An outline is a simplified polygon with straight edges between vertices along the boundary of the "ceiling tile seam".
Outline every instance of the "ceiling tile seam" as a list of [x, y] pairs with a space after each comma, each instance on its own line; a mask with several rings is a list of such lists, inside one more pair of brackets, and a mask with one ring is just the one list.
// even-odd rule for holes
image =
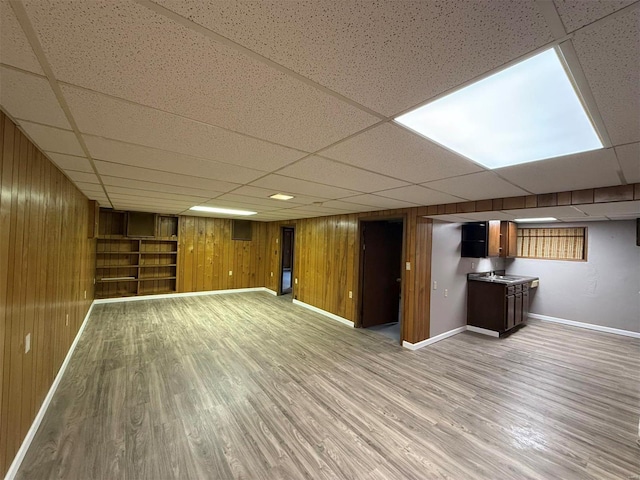
[[385, 119], [386, 116], [367, 107], [346, 96], [339, 93], [321, 84], [254, 51], [214, 31], [188, 19], [177, 13], [150, 0], [134, 0], [136, 3], [153, 11], [157, 14], [165, 17], [216, 42], [231, 48], [270, 67], [298, 80], [318, 90], [331, 96], [356, 108], [380, 119]]
[[[128, 190], [132, 190], [136, 191], [154, 193], [162, 193], [158, 190], [149, 190], [142, 188], [137, 187], [135, 188], [124, 187], [116, 185], [105, 185], [107, 189], [112, 188], [123, 188]], [[203, 198], [210, 198], [206, 195], [199, 195], [195, 194], [191, 196]], [[174, 195], [181, 195], [186, 196], [190, 194], [185, 194], [170, 192], [165, 192]], [[167, 185], [165, 184], [157, 184], [160, 185]], [[187, 186], [182, 188], [188, 188]], [[111, 177], [114, 178], [119, 178], [117, 177]], [[152, 183], [151, 181], [147, 183]]]
[[[153, 110], [161, 113], [179, 118], [202, 125], [218, 129], [245, 137], [292, 150], [302, 153], [311, 153], [296, 147], [290, 146], [242, 132], [218, 125], [210, 123], [184, 115], [145, 104], [133, 101], [126, 98], [117, 96], [78, 85], [63, 81], [58, 81], [58, 84], [71, 87], [89, 92], [128, 104]], [[104, 138], [109, 138], [94, 134], [82, 132], [84, 134]]]
[[553, 0], [535, 0], [534, 2], [545, 20], [554, 38], [557, 39], [565, 37], [567, 33], [565, 25], [557, 11], [557, 9]]
[[[107, 137], [93, 134], [81, 133], [85, 137], [89, 137], [112, 141], [132, 146], [140, 147], [161, 152], [178, 155], [196, 160], [201, 160], [206, 162], [245, 168], [259, 173], [270, 172], [267, 170], [262, 170], [252, 167], [221, 161], [199, 156], [156, 147], [146, 145], [133, 142], [124, 141], [111, 137]], [[108, 161], [112, 163], [120, 163], [95, 157], [95, 160], [104, 161]]]
[[379, 172], [358, 166], [353, 165], [340, 160], [338, 160], [321, 155], [315, 153], [314, 156], [336, 163], [363, 171], [394, 180], [395, 180], [409, 184], [405, 186], [414, 185], [420, 185], [408, 180], [403, 179]]
[[[469, 201], [469, 200], [462, 197], [445, 192], [442, 192], [433, 188], [427, 187], [419, 184], [416, 184], [411, 186], [416, 186], [438, 193], [443, 193], [445, 194], [461, 200], [464, 201]], [[375, 193], [384, 198], [394, 198], [392, 197], [386, 197], [382, 195], [379, 194], [386, 192], [387, 192], [401, 188], [407, 188], [405, 187], [395, 187], [393, 188], [381, 190], [376, 191]], [[427, 206], [425, 205], [418, 205], [421, 206]], [[399, 200], [402, 201], [406, 201], [404, 200]]]
[[1, 62], [0, 63], [0, 67], [6, 68], [15, 71], [19, 73], [30, 75], [30, 76], [34, 76], [41, 79], [45, 79], [48, 78], [44, 75], [17, 67], [13, 65]]
[[627, 181], [623, 170], [622, 165], [618, 156], [618, 153], [615, 148], [613, 148], [613, 152], [614, 164], [615, 162], [614, 167], [622, 185], [627, 185], [629, 181]]
[[581, 33], [585, 33], [608, 22], [616, 20], [618, 17], [622, 17], [632, 12], [636, 9], [640, 8], [640, 0], [636, 0], [635, 2], [620, 9], [616, 11], [599, 18], [591, 22], [576, 29], [568, 34], [572, 36], [579, 32]]
[[30, 120], [19, 117], [14, 118], [17, 122], [33, 124], [34, 125], [42, 126], [53, 129], [59, 130], [70, 133], [76, 133], [71, 129], [70, 129], [58, 126], [36, 121]]
[[[364, 195], [369, 195], [374, 196], [381, 199], [382, 201], [395, 200], [388, 197], [381, 196], [376, 193], [368, 193]], [[417, 207], [424, 206], [417, 203], [405, 200], [396, 200], [398, 201], [410, 204]], [[341, 197], [334, 200], [349, 201], [349, 199], [359, 195], [354, 195], [347, 197]], [[360, 205], [371, 208], [385, 208], [383, 207], [373, 207], [370, 205], [366, 205], [357, 203], [357, 201], [352, 201], [348, 203], [352, 203]], [[405, 208], [404, 206], [400, 208]], [[411, 207], [406, 207], [409, 208]]]
[[41, 44], [28, 16], [24, 5], [17, 1], [11, 0], [10, 5], [40, 65], [43, 70], [52, 89], [65, 115], [75, 134], [76, 138], [87, 157], [91, 165], [103, 188], [106, 197], [113, 206], [88, 149], [84, 141], [64, 97], [61, 89], [55, 77], [52, 69], [46, 57]]
[[[214, 179], [201, 176], [175, 172], [153, 168], [136, 166], [137, 165], [131, 165], [97, 158], [94, 160], [113, 165], [124, 167], [128, 167], [141, 169], [155, 172], [168, 173], [175, 175], [177, 175], [202, 179], [216, 181], [238, 185], [243, 186], [237, 182], [233, 182], [219, 179], [219, 178]], [[123, 176], [118, 178], [124, 178]]]

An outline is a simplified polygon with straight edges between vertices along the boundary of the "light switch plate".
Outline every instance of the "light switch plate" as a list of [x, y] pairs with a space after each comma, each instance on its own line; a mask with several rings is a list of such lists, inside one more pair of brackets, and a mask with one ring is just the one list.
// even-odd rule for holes
[[410, 262], [406, 262], [406, 267], [405, 267], [408, 272], [409, 270], [410, 272], [411, 268]]
[[30, 333], [26, 335], [25, 342], [25, 353], [27, 353], [30, 351], [31, 347], [31, 337]]

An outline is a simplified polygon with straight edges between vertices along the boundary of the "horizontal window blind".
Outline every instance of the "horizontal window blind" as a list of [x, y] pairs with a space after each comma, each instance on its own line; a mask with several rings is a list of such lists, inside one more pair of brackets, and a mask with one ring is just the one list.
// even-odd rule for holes
[[566, 260], [586, 260], [586, 228], [582, 227], [572, 227], [570, 228], [519, 228], [517, 231], [517, 256], [527, 258], [536, 258]]

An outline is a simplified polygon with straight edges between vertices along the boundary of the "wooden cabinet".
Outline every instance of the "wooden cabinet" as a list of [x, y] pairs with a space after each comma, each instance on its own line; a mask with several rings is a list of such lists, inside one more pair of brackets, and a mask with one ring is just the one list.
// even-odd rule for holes
[[155, 236], [142, 238], [129, 237], [124, 234], [127, 223], [127, 213], [103, 209], [100, 213], [99, 235], [96, 248], [96, 298], [107, 298], [176, 292], [178, 248], [178, 216], [158, 215], [155, 221]]
[[499, 256], [502, 257], [511, 258], [516, 257], [517, 251], [517, 225], [515, 222], [505, 221], [501, 221], [499, 227], [499, 233], [500, 243]]
[[478, 281], [468, 281], [467, 310], [467, 324], [484, 329], [504, 333], [521, 324], [527, 319], [529, 310], [529, 293], [530, 283], [524, 283], [515, 285]]

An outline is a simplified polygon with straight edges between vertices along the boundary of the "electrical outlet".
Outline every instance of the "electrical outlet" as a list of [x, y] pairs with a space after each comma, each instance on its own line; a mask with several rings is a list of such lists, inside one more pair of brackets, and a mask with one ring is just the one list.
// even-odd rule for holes
[[233, 274], [234, 273], [230, 270], [229, 272], [229, 276], [232, 276]]
[[471, 264], [471, 268], [474, 269], [475, 268], [475, 264], [473, 261]]
[[433, 281], [433, 290], [437, 290], [437, 281]]
[[84, 291], [84, 299], [88, 298], [87, 297], [87, 293], [85, 289]]
[[25, 342], [25, 354], [29, 352], [31, 348], [31, 337], [30, 333], [26, 335]]
[[351, 300], [352, 298], [352, 291], [349, 291], [348, 294], [348, 296]]
[[445, 289], [444, 292], [444, 297], [448, 297], [448, 289]]
[[295, 279], [295, 283], [297, 286], [298, 282], [298, 280], [296, 277]]
[[405, 267], [408, 272], [409, 270], [410, 272], [411, 268], [410, 262], [406, 262], [406, 263]]
[[270, 276], [273, 277], [273, 272], [271, 272]]
[[279, 239], [277, 237], [275, 241], [276, 243], [277, 245], [279, 243]]
[[66, 326], [69, 326], [69, 314], [66, 314], [66, 318], [65, 323]]

